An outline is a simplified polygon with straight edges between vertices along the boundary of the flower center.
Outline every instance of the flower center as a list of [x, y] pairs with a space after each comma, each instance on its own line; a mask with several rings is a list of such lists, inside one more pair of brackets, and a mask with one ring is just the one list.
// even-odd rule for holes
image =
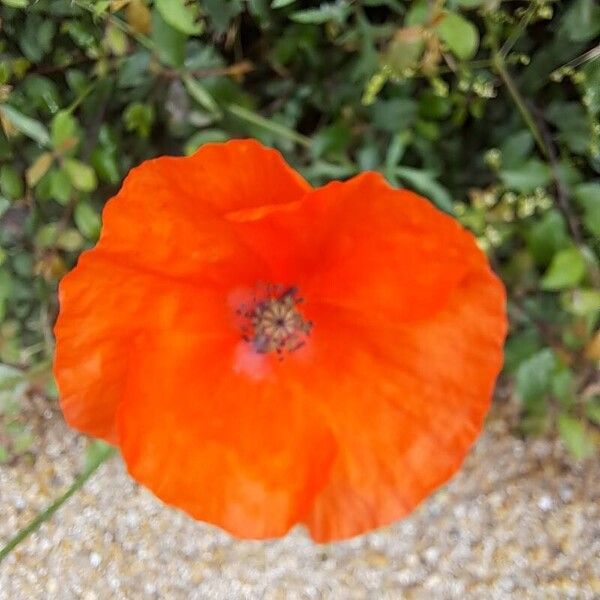
[[253, 305], [249, 310], [239, 311], [247, 320], [242, 329], [243, 339], [252, 345], [253, 349], [259, 353], [275, 352], [280, 355], [285, 351], [292, 352], [304, 345], [313, 326], [312, 322], [306, 320], [296, 307], [302, 302], [302, 298], [298, 297], [296, 288], [285, 289], [280, 286], [269, 286], [266, 298], [255, 300]]

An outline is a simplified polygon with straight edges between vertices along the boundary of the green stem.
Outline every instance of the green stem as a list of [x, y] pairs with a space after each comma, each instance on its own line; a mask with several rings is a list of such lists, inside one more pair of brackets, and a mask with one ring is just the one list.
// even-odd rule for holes
[[115, 454], [116, 448], [109, 446], [105, 446], [91, 457], [89, 462], [68, 489], [24, 527], [0, 549], [0, 563], [10, 554], [12, 550], [40, 527], [45, 521], [49, 520], [56, 511], [73, 495], [82, 487], [96, 470], [109, 458]]
[[291, 140], [309, 149], [311, 145], [310, 138], [274, 121], [267, 119], [252, 111], [236, 104], [231, 104], [226, 108], [229, 112], [237, 117], [271, 132]]
[[492, 60], [496, 70], [506, 86], [523, 120], [531, 132], [535, 140], [537, 145], [544, 157], [548, 158], [549, 154], [548, 150], [541, 134], [534, 119], [517, 87], [507, 70], [503, 56], [495, 47], [492, 54]]

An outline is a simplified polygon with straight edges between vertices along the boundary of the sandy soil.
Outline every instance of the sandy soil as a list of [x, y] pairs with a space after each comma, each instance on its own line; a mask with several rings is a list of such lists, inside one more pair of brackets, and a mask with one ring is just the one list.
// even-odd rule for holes
[[[485, 431], [461, 471], [452, 482], [421, 505], [412, 516], [388, 528], [343, 543], [315, 546], [300, 529], [283, 539], [269, 542], [240, 542], [161, 503], [129, 479], [119, 458], [113, 458], [66, 506], [0, 565], [0, 600], [209, 599], [435, 599], [600, 599], [600, 462], [597, 457], [579, 465], [567, 456], [558, 442], [550, 439], [522, 441], [510, 434], [510, 411], [495, 409]], [[27, 409], [38, 434], [33, 455], [0, 468], [0, 539], [6, 539], [67, 486], [78, 470], [85, 441], [66, 427], [59, 414], [42, 399], [33, 399]]]

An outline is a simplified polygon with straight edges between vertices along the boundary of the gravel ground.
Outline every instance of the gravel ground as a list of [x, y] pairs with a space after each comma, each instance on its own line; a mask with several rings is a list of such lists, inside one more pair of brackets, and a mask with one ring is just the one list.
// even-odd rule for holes
[[[113, 458], [54, 518], [26, 541], [0, 567], [0, 600], [209, 599], [342, 599], [539, 599], [600, 599], [600, 463], [597, 458], [577, 466], [553, 439], [521, 441], [510, 434], [511, 410], [505, 408], [490, 416], [485, 432], [458, 475], [447, 486], [425, 502], [410, 517], [393, 526], [346, 542], [315, 546], [299, 528], [282, 540], [267, 542], [239, 542], [216, 529], [191, 520], [178, 511], [164, 506], [126, 476], [120, 458]], [[59, 415], [41, 399], [29, 400], [28, 419], [35, 424], [37, 438], [33, 456], [0, 468], [0, 539], [4, 539], [21, 526], [71, 482], [79, 466], [85, 441], [67, 428]]]

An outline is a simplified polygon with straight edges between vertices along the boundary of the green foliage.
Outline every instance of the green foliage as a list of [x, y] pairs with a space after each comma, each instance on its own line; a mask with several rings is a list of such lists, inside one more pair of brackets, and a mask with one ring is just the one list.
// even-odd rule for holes
[[[600, 268], [600, 59], [594, 45], [600, 29], [600, 10], [593, 0], [506, 2], [498, 0], [337, 0], [306, 3], [295, 0], [101, 0], [0, 0], [0, 362], [17, 367], [16, 390], [32, 369], [46, 368], [52, 356], [52, 325], [57, 309], [56, 282], [99, 236], [101, 204], [116, 191], [129, 168], [152, 156], [193, 152], [204, 143], [249, 135], [278, 148], [314, 185], [369, 169], [381, 171], [391, 184], [415, 189], [472, 230], [507, 286], [511, 324], [504, 375], [512, 379], [523, 407], [523, 429], [532, 432], [554, 428], [577, 457], [587, 457], [599, 435], [597, 384], [594, 379], [600, 359]], [[0, 429], [0, 460], [8, 460], [28, 444], [5, 411]]]

